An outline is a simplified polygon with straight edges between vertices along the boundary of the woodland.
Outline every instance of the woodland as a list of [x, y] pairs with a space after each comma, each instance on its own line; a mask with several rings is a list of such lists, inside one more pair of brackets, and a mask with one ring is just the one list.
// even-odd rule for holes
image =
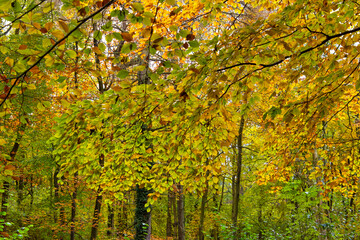
[[359, 185], [360, 181], [360, 91], [360, 4], [355, 0], [255, 0], [251, 1], [229, 0], [0, 0], [0, 239], [63, 240], [107, 239], [172, 240], [307, 239], [360, 239]]

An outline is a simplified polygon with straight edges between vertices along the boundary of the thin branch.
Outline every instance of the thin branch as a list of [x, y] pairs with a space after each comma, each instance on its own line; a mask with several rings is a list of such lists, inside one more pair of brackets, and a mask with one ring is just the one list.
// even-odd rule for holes
[[[39, 6], [44, 2], [47, 0], [41, 0], [38, 4], [31, 8], [29, 10], [22, 14], [18, 17], [13, 20], [8, 24], [4, 26], [1, 28], [0, 29], [1, 30], [5, 28], [5, 27], [13, 24], [14, 22], [20, 19], [24, 16], [32, 11]], [[1, 36], [5, 35], [11, 28], [11, 26], [10, 26], [8, 30], [4, 33], [0, 35]]]
[[40, 63], [43, 58], [55, 49], [59, 44], [65, 40], [74, 32], [81, 26], [90, 19], [91, 19], [96, 15], [108, 7], [116, 1], [117, 0], [111, 0], [101, 8], [82, 20], [80, 20], [78, 25], [76, 26], [70, 31], [62, 38], [59, 40], [52, 46], [42, 55], [41, 55], [37, 61], [22, 73], [16, 77], [9, 79], [16, 79], [10, 88], [10, 89], [7, 94], [3, 100], [0, 104], [0, 108], [3, 105], [10, 95], [13, 89], [21, 78], [26, 76], [26, 75], [29, 71]]
[[[279, 60], [275, 62], [268, 64], [257, 64], [263, 68], [266, 68], [275, 66], [294, 56], [300, 56], [306, 53], [316, 49], [333, 39], [336, 38], [338, 38], [344, 36], [348, 34], [354, 33], [360, 31], [360, 27], [340, 33], [331, 36], [327, 36], [325, 39], [315, 46], [313, 47], [308, 48], [298, 53], [292, 54], [284, 57], [284, 59]], [[229, 69], [243, 65], [258, 65], [254, 63], [239, 63], [234, 65], [226, 67], [216, 70], [218, 72], [220, 71]]]

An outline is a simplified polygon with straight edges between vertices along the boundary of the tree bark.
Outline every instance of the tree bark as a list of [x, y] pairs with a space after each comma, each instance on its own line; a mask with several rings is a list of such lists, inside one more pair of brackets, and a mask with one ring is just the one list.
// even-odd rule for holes
[[168, 238], [173, 237], [172, 218], [171, 214], [172, 210], [172, 200], [174, 197], [174, 195], [172, 191], [170, 189], [168, 192], [167, 210], [167, 214], [166, 231], [166, 237]]
[[[203, 232], [204, 230], [205, 209], [205, 208], [207, 200], [208, 192], [208, 182], [209, 170], [207, 170], [205, 176], [206, 181], [205, 184], [205, 190], [201, 200], [200, 215], [200, 220], [198, 232], [198, 239], [200, 240], [204, 240], [205, 237]], [[205, 165], [208, 165], [209, 163], [208, 158], [205, 163]]]
[[151, 231], [149, 222], [151, 218], [151, 212], [148, 212], [146, 207], [144, 206], [147, 202], [149, 191], [144, 188], [140, 188], [137, 184], [136, 189], [136, 199], [135, 220], [135, 240], [139, 240], [150, 239], [150, 235]]
[[114, 209], [109, 203], [108, 205], [108, 225], [107, 223], [108, 228], [107, 232], [107, 236], [112, 236], [114, 231]]
[[205, 237], [203, 231], [204, 231], [204, 227], [205, 211], [205, 206], [207, 201], [208, 189], [208, 183], [206, 183], [206, 188], [204, 193], [202, 197], [201, 203], [200, 214], [200, 221], [198, 233], [198, 239], [200, 240], [204, 240]]
[[179, 194], [177, 203], [178, 221], [178, 240], [185, 240], [185, 218], [184, 205], [184, 201], [183, 188], [181, 184], [178, 184], [178, 192]]
[[232, 213], [232, 222], [235, 233], [233, 237], [234, 240], [240, 239], [240, 230], [237, 223], [239, 207], [240, 193], [241, 184], [242, 164], [242, 159], [243, 155], [242, 151], [243, 149], [242, 145], [243, 135], [244, 123], [245, 121], [243, 116], [242, 115], [240, 122], [238, 137], [237, 142], [237, 150], [238, 152], [236, 162], [236, 173], [234, 177], [235, 182], [233, 182], [234, 186], [233, 190], [234, 190], [233, 196]]
[[72, 194], [72, 199], [71, 214], [70, 225], [71, 223], [70, 236], [70, 240], [75, 240], [75, 226], [76, 208], [76, 202], [77, 194], [78, 176], [78, 172], [75, 172], [74, 175], [74, 190]]
[[[99, 217], [100, 217], [102, 201], [103, 197], [102, 194], [102, 190], [101, 186], [99, 186], [97, 191], [94, 209], [94, 213], [93, 215], [91, 231], [90, 240], [95, 240], [97, 237], [99, 221]], [[99, 159], [99, 164], [102, 168], [104, 165], [104, 155], [102, 154], [100, 154]]]
[[178, 237], [178, 220], [177, 207], [176, 194], [177, 193], [173, 192], [173, 198], [170, 200], [172, 200], [173, 216], [174, 220], [173, 221], [173, 231], [174, 229], [173, 235], [174, 239], [177, 239]]

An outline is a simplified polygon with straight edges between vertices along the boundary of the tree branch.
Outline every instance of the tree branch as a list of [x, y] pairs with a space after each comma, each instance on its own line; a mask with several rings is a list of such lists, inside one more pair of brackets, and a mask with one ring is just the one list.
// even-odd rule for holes
[[16, 79], [10, 88], [7, 94], [3, 100], [0, 104], [0, 108], [3, 105], [8, 98], [10, 96], [11, 92], [21, 78], [26, 76], [27, 73], [33, 68], [40, 63], [42, 59], [58, 46], [59, 44], [65, 40], [74, 32], [81, 26], [90, 19], [91, 19], [96, 15], [108, 7], [116, 1], [117, 0], [111, 0], [99, 9], [87, 17], [82, 20], [80, 20], [78, 25], [76, 26], [70, 31], [62, 38], [59, 40], [52, 46], [42, 55], [41, 55], [37, 61], [22, 73], [16, 77], [10, 79]]

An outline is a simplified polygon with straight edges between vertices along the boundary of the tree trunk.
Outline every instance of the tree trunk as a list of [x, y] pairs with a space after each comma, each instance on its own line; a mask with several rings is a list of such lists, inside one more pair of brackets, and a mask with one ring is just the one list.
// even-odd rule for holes
[[71, 215], [70, 223], [71, 225], [70, 236], [70, 240], [75, 240], [75, 226], [76, 208], [76, 202], [77, 194], [78, 176], [78, 172], [75, 172], [74, 175], [74, 190], [72, 194], [72, 198]]
[[[61, 231], [60, 234], [60, 240], [63, 240], [63, 238], [65, 230], [66, 225], [65, 216], [65, 209], [63, 204], [62, 203], [59, 210], [60, 226]], [[59, 190], [61, 196], [64, 196], [64, 190], [61, 186]], [[65, 181], [65, 177], [63, 175], [61, 178], [62, 181]]]
[[200, 221], [198, 233], [198, 239], [200, 240], [204, 240], [204, 236], [205, 237], [203, 232], [204, 230], [204, 226], [205, 210], [205, 206], [207, 201], [208, 189], [208, 184], [206, 181], [206, 188], [204, 193], [202, 197], [201, 203], [200, 214]]
[[17, 205], [19, 210], [22, 211], [23, 207], [22, 206], [23, 197], [24, 185], [24, 181], [23, 176], [20, 176], [19, 180], [17, 182], [17, 192], [18, 196], [17, 201]]
[[114, 209], [109, 203], [108, 205], [108, 225], [107, 223], [108, 228], [107, 232], [107, 236], [112, 236], [114, 231]]
[[[198, 239], [200, 240], [204, 240], [204, 236], [205, 237], [203, 232], [204, 230], [204, 224], [205, 212], [205, 208], [207, 200], [208, 192], [208, 182], [209, 170], [207, 170], [205, 176], [206, 181], [205, 184], [205, 190], [201, 200], [200, 216], [200, 220], [198, 232]], [[208, 165], [209, 163], [208, 158], [205, 163], [205, 165]]]
[[172, 224], [172, 218], [171, 214], [172, 210], [172, 202], [174, 198], [174, 195], [172, 191], [170, 189], [168, 192], [167, 210], [167, 214], [166, 231], [166, 237], [169, 238], [173, 237]]
[[135, 228], [135, 240], [142, 240], [146, 239], [146, 240], [150, 239], [151, 233], [151, 210], [149, 213], [146, 208], [145, 205], [147, 202], [149, 191], [144, 188], [140, 188], [137, 184], [136, 189], [136, 199], [135, 220], [135, 224], [134, 222]]
[[178, 239], [178, 220], [177, 207], [176, 194], [177, 193], [173, 192], [173, 198], [170, 200], [172, 200], [173, 216], [174, 220], [173, 221], [173, 231], [174, 229], [173, 237], [174, 239]]
[[[101, 211], [102, 199], [103, 199], [102, 194], [102, 188], [99, 186], [97, 191], [95, 203], [94, 212], [93, 216], [92, 223], [91, 231], [90, 240], [95, 240], [97, 237], [99, 221], [99, 219]], [[102, 168], [104, 165], [104, 155], [102, 154], [100, 154], [99, 159], [99, 164]]]
[[239, 228], [237, 223], [239, 207], [240, 193], [241, 184], [242, 162], [242, 149], [243, 151], [242, 145], [243, 135], [244, 123], [245, 121], [243, 116], [242, 116], [240, 121], [239, 132], [237, 142], [237, 148], [238, 152], [236, 162], [236, 166], [237, 168], [236, 173], [234, 178], [235, 182], [233, 182], [234, 186], [233, 190], [234, 190], [233, 196], [232, 213], [232, 222], [235, 233], [233, 237], [234, 240], [240, 239], [240, 228]]
[[183, 188], [181, 184], [178, 184], [178, 190], [179, 194], [177, 203], [178, 221], [178, 240], [185, 240], [185, 220], [184, 205], [184, 201]]

